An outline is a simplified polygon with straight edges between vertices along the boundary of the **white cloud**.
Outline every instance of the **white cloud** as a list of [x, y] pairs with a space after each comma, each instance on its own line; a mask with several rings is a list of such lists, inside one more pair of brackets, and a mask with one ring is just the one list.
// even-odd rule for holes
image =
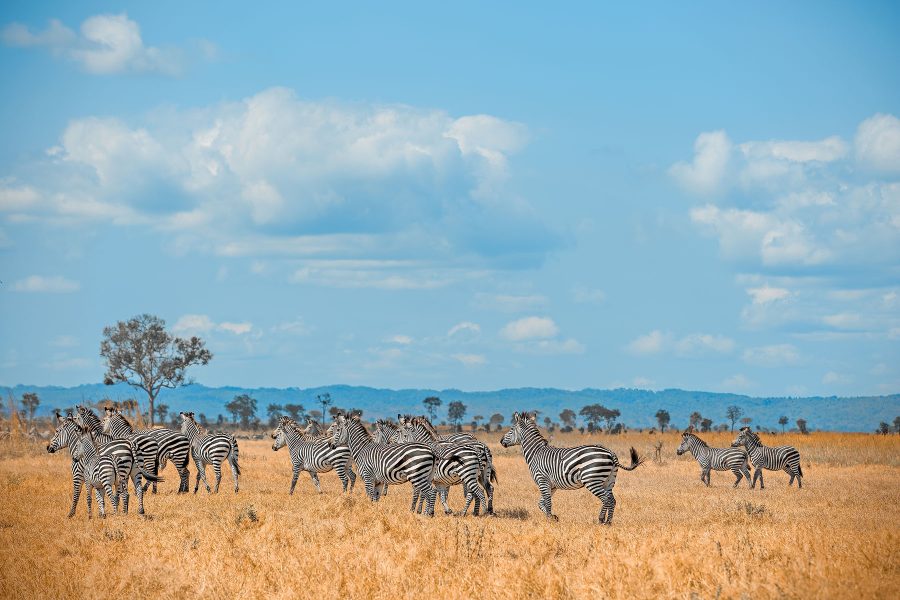
[[795, 162], [831, 162], [845, 157], [848, 153], [847, 145], [839, 136], [833, 136], [822, 140], [813, 142], [799, 141], [781, 141], [749, 142], [740, 144], [739, 148], [748, 160], [757, 160], [770, 158]]
[[[89, 222], [144, 226], [172, 238], [170, 245], [180, 250], [263, 259], [291, 257], [318, 261], [295, 267], [292, 281], [340, 287], [375, 287], [383, 289], [431, 289], [482, 276], [486, 270], [537, 265], [561, 240], [526, 200], [506, 190], [503, 181], [510, 176], [509, 158], [525, 141], [522, 125], [485, 115], [452, 116], [443, 111], [400, 105], [346, 104], [298, 99], [288, 88], [271, 88], [240, 101], [187, 110], [167, 109], [135, 123], [100, 116], [71, 120], [45, 161], [20, 167], [21, 176], [0, 178], [0, 208], [21, 217], [74, 226]], [[540, 296], [496, 298], [510, 310], [534, 309], [545, 301]]]
[[771, 287], [767, 283], [760, 287], [749, 288], [745, 291], [752, 297], [753, 304], [762, 305], [767, 304], [788, 298], [792, 293], [788, 290], [783, 288]]
[[745, 350], [742, 357], [745, 362], [752, 365], [764, 367], [775, 367], [795, 365], [800, 362], [800, 355], [796, 347], [790, 344], [778, 344], [749, 348]]
[[385, 341], [389, 343], [397, 344], [402, 345], [409, 345], [413, 343], [413, 338], [406, 335], [399, 334], [388, 337]]
[[822, 379], [822, 383], [828, 385], [844, 385], [848, 384], [852, 382], [852, 378], [844, 374], [838, 373], [833, 371], [829, 371], [824, 374]]
[[222, 331], [237, 335], [244, 335], [250, 333], [253, 329], [252, 323], [248, 322], [227, 322], [215, 323], [208, 315], [200, 314], [187, 314], [179, 318], [172, 328], [173, 332], [180, 335], [189, 335], [208, 334], [214, 331]]
[[517, 344], [514, 347], [515, 351], [526, 354], [545, 355], [576, 354], [583, 354], [586, 350], [585, 345], [573, 338], [569, 338], [564, 340], [550, 339], [533, 340]]
[[474, 322], [464, 321], [455, 325], [448, 331], [447, 336], [452, 337], [458, 334], [464, 333], [479, 334], [481, 330], [480, 326]]
[[32, 275], [15, 282], [12, 287], [13, 291], [20, 292], [45, 293], [70, 293], [80, 290], [80, 283], [67, 279], [61, 276], [51, 276], [47, 277], [38, 275]]
[[537, 339], [543, 339], [555, 337], [559, 331], [558, 327], [552, 319], [545, 317], [530, 316], [508, 323], [501, 331], [501, 336], [509, 340], [518, 341]]
[[273, 331], [286, 333], [299, 336], [310, 334], [312, 330], [301, 317], [292, 321], [288, 321], [280, 323], [273, 328]]
[[524, 294], [520, 295], [508, 294], [499, 294], [477, 293], [475, 296], [475, 305], [479, 308], [504, 312], [521, 312], [535, 310], [547, 305], [548, 301], [545, 296], [537, 294]]
[[465, 354], [461, 353], [452, 355], [452, 357], [464, 365], [468, 367], [484, 365], [487, 361], [484, 355], [476, 354]]
[[650, 333], [640, 336], [629, 343], [627, 349], [634, 354], [643, 355], [657, 354], [663, 351], [664, 347], [668, 342], [670, 336], [659, 330], [653, 330]]
[[823, 318], [824, 323], [832, 327], [839, 329], [852, 329], [859, 328], [862, 323], [862, 319], [861, 315], [854, 313], [839, 313], [827, 315]]
[[[130, 72], [154, 72], [166, 75], [179, 75], [184, 69], [188, 59], [188, 50], [183, 48], [163, 48], [144, 45], [139, 25], [124, 14], [118, 15], [102, 14], [89, 17], [81, 25], [79, 34], [62, 24], [59, 20], [53, 19], [45, 30], [33, 32], [22, 24], [14, 23], [7, 25], [0, 34], [0, 38], [7, 46], [30, 47], [46, 47], [55, 55], [79, 63], [85, 71], [95, 74], [112, 74]], [[209, 42], [203, 41], [197, 47], [190, 50], [191, 58], [209, 58], [213, 47]]]
[[676, 179], [682, 186], [692, 192], [700, 194], [714, 194], [720, 190], [724, 179], [727, 173], [732, 152], [732, 143], [723, 130], [699, 134], [694, 145], [694, 157], [691, 163], [680, 162], [673, 165], [669, 170], [670, 175]]
[[692, 356], [713, 353], [728, 354], [735, 348], [735, 342], [726, 336], [702, 333], [692, 333], [678, 340], [675, 344], [675, 351], [678, 356]]
[[746, 390], [754, 384], [747, 377], [741, 374], [736, 374], [727, 378], [723, 381], [722, 386], [727, 390]]
[[877, 114], [859, 124], [855, 140], [856, 157], [861, 162], [869, 165], [877, 170], [894, 173], [900, 172], [900, 120], [891, 114]]

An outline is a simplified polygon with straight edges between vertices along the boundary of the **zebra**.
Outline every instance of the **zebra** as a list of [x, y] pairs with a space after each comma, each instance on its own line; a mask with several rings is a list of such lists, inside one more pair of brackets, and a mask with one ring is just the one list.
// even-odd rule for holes
[[800, 462], [800, 453], [792, 446], [785, 446], [769, 447], [762, 444], [758, 435], [748, 427], [742, 427], [738, 436], [732, 443], [732, 447], [743, 446], [748, 450], [750, 460], [755, 468], [751, 487], [755, 488], [757, 477], [759, 480], [761, 489], [764, 489], [763, 469], [776, 471], [783, 470], [790, 475], [789, 487], [797, 478], [798, 488], [802, 488], [802, 482], [803, 474]]
[[[367, 496], [373, 501], [379, 501], [385, 484], [398, 484], [408, 481], [412, 484], [414, 494], [411, 510], [416, 511], [416, 501], [421, 495], [428, 501], [425, 510], [426, 516], [433, 517], [436, 492], [431, 481], [437, 458], [433, 450], [425, 444], [415, 443], [393, 444], [380, 444], [374, 441], [362, 423], [358, 414], [346, 415], [338, 412], [331, 427], [332, 434], [331, 447], [345, 445], [349, 447], [355, 463], [364, 482]], [[422, 510], [421, 504], [417, 512]]]
[[194, 494], [198, 491], [201, 477], [209, 494], [211, 489], [206, 477], [205, 465], [212, 465], [215, 475], [215, 485], [214, 492], [218, 493], [221, 480], [221, 465], [227, 457], [233, 475], [235, 493], [239, 492], [239, 480], [240, 470], [238, 462], [239, 454], [237, 441], [233, 435], [224, 433], [202, 434], [192, 412], [180, 412], [182, 434], [191, 442], [191, 452], [198, 472], [195, 485]]
[[[127, 484], [129, 478], [133, 480], [139, 503], [139, 514], [145, 514], [143, 502], [143, 489], [140, 485], [140, 476], [150, 481], [162, 479], [144, 471], [135, 457], [136, 448], [130, 440], [118, 440], [95, 434], [92, 430], [93, 441], [99, 444], [99, 455], [112, 457], [117, 469], [118, 494], [122, 501], [123, 512], [127, 515], [129, 498]], [[71, 416], [63, 417], [57, 413], [57, 427], [47, 449], [48, 453], [54, 453], [67, 446], [72, 454], [73, 492], [72, 505], [68, 517], [73, 516], [86, 477], [79, 446], [81, 437], [81, 431], [86, 428], [81, 425]], [[86, 499], [90, 506], [89, 492]]]
[[[130, 436], [123, 436], [123, 438], [133, 442], [136, 449], [135, 458], [144, 465], [144, 470], [156, 476], [158, 472], [158, 466], [159, 442], [152, 437], [143, 433], [134, 433]], [[105, 431], [102, 420], [89, 408], [82, 405], [76, 405], [75, 421], [82, 426], [91, 430], [103, 443], [119, 437]], [[138, 476], [137, 482], [140, 483], [140, 476]]]
[[319, 481], [318, 473], [324, 473], [335, 470], [343, 485], [343, 491], [347, 492], [348, 480], [351, 494], [356, 481], [356, 475], [351, 466], [351, 456], [349, 448], [345, 446], [339, 446], [332, 449], [327, 440], [311, 441], [304, 440], [304, 436], [293, 420], [287, 417], [281, 417], [279, 424], [272, 436], [275, 441], [272, 447], [274, 452], [287, 445], [293, 468], [293, 471], [289, 495], [293, 494], [300, 471], [304, 470], [308, 472], [319, 493], [322, 492]]
[[308, 419], [305, 427], [301, 430], [304, 436], [307, 441], [320, 440], [328, 439], [329, 435], [317, 420], [313, 419]]
[[748, 466], [748, 457], [745, 450], [733, 448], [711, 448], [702, 440], [691, 431], [685, 431], [682, 435], [682, 442], [676, 451], [678, 456], [690, 451], [701, 467], [701, 481], [710, 487], [710, 469], [721, 471], [731, 470], [737, 477], [733, 487], [737, 487], [744, 476], [749, 487], [751, 483], [751, 479]]
[[622, 465], [614, 452], [598, 444], [566, 448], [552, 447], [539, 431], [534, 414], [515, 412], [513, 418], [513, 424], [500, 442], [504, 448], [521, 444], [526, 463], [532, 476], [540, 491], [541, 497], [537, 505], [548, 519], [559, 520], [552, 512], [552, 494], [558, 489], [578, 489], [584, 486], [603, 503], [598, 517], [601, 524], [611, 524], [616, 502], [613, 491], [618, 467], [630, 471], [643, 464], [644, 459], [639, 458], [634, 447], [630, 449], [631, 466]]
[[[165, 468], [168, 460], [172, 460], [180, 476], [180, 481], [178, 493], [187, 493], [189, 484], [189, 473], [187, 467], [190, 450], [190, 443], [184, 435], [177, 431], [165, 428], [134, 431], [132, 426], [125, 416], [117, 409], [105, 406], [105, 415], [102, 421], [102, 428], [103, 432], [115, 438], [122, 439], [129, 439], [136, 433], [149, 436], [158, 442], [158, 451], [156, 459], [157, 471]], [[156, 482], [152, 482], [152, 491], [155, 495], [157, 491]], [[150, 483], [143, 484], [145, 493]]]
[[426, 422], [431, 429], [433, 440], [456, 443], [468, 443], [479, 442], [475, 436], [471, 434], [463, 432], [453, 433], [446, 435], [439, 435], [429, 420], [423, 414], [416, 417], [409, 415], [402, 416], [398, 415], [399, 426], [403, 427], [411, 423], [413, 419], [417, 419], [421, 421]]
[[[450, 486], [465, 482], [466, 504], [462, 514], [466, 515], [471, 502], [475, 500], [474, 515], [478, 515], [483, 502], [486, 508], [486, 514], [493, 514], [493, 488], [490, 481], [496, 481], [491, 454], [487, 446], [479, 441], [450, 442], [442, 439], [428, 419], [423, 416], [414, 417], [398, 415], [399, 426], [396, 437], [398, 442], [419, 442], [428, 444], [438, 451], [443, 459], [453, 453], [459, 454], [463, 462], [458, 467], [449, 463], [446, 459], [439, 461], [433, 480], [438, 490], [446, 514], [452, 513], [447, 501]], [[487, 495], [481, 493], [482, 486]]]
[[83, 426], [78, 428], [78, 441], [75, 449], [69, 448], [83, 466], [82, 474], [87, 485], [86, 499], [88, 518], [92, 519], [91, 490], [95, 490], [99, 516], [105, 519], [106, 515], [105, 506], [105, 495], [109, 496], [114, 513], [118, 513], [119, 497], [117, 490], [119, 486], [118, 465], [114, 456], [109, 453], [101, 453], [92, 431], [88, 428]]

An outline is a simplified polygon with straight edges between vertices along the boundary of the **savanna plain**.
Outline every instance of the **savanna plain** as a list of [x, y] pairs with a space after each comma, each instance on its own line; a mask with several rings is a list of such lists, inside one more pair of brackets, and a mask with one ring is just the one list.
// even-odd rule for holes
[[[699, 465], [688, 455], [676, 457], [680, 434], [553, 435], [553, 445], [605, 444], [625, 462], [632, 444], [648, 462], [633, 472], [619, 471], [615, 492], [618, 502], [612, 526], [598, 525], [599, 502], [585, 490], [557, 492], [552, 506], [560, 521], [546, 522], [537, 506], [538, 493], [518, 448], [503, 449], [498, 443], [503, 432], [478, 433], [493, 449], [498, 476], [494, 517], [445, 516], [439, 506], [433, 519], [409, 513], [411, 486], [395, 486], [379, 504], [367, 501], [360, 481], [353, 493], [344, 496], [334, 473], [322, 475], [322, 495], [303, 472], [293, 496], [288, 496], [291, 466], [285, 449], [273, 453], [270, 440], [241, 439], [242, 491], [234, 495], [227, 467], [219, 495], [178, 495], [175, 468], [167, 466], [158, 495], [146, 495], [146, 516], [120, 514], [87, 520], [83, 495], [74, 518], [66, 519], [72, 493], [69, 454], [48, 455], [43, 444], [10, 438], [0, 441], [0, 598], [146, 597], [357, 598], [463, 597], [516, 598], [897, 598], [900, 578], [900, 436], [826, 433], [762, 436], [767, 445], [791, 444], [801, 450], [804, 488], [789, 487], [786, 473], [766, 471], [766, 489], [732, 488], [733, 475], [713, 471], [711, 488], [699, 482]], [[710, 445], [728, 446], [732, 434], [704, 434]], [[451, 505], [459, 512], [464, 502], [459, 486], [451, 490]], [[658, 459], [653, 446], [664, 442]]]

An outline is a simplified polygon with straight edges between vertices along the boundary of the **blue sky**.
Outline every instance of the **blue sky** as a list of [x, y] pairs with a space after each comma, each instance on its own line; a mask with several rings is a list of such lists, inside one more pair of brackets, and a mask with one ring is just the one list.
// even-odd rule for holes
[[103, 326], [142, 312], [158, 314], [179, 334], [200, 334], [216, 356], [194, 375], [205, 385], [311, 386], [335, 383], [476, 390], [519, 386], [685, 388], [764, 395], [868, 394], [900, 392], [900, 21], [893, 3], [726, 6], [720, 4], [575, 5], [563, 11], [515, 4], [256, 7], [171, 3], [5, 3], [0, 10], [0, 62], [4, 83], [0, 106], [0, 331], [0, 382], [69, 385], [102, 379], [98, 345]]

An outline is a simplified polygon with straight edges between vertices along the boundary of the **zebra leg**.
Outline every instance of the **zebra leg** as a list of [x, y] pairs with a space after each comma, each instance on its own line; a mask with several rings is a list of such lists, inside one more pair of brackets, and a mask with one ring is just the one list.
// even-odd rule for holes
[[601, 524], [611, 525], [616, 502], [615, 498], [611, 489], [605, 489], [602, 498], [602, 506], [599, 520]]
[[128, 478], [127, 476], [120, 479], [119, 488], [119, 494], [122, 499], [123, 514], [128, 515], [129, 502], [128, 483]]
[[427, 486], [424, 491], [427, 495], [428, 503], [427, 502], [426, 516], [433, 517], [434, 515], [436, 496], [436, 489], [431, 483], [426, 481], [425, 485]]
[[95, 487], [95, 491], [98, 508], [98, 514], [101, 519], [106, 519], [104, 500], [103, 491], [102, 493], [101, 488]]
[[313, 471], [308, 471], [309, 475], [315, 486], [319, 494], [320, 493], [321, 495], [322, 491], [320, 486], [320, 482], [317, 474]]
[[200, 460], [195, 460], [196, 466], [198, 471], [194, 493], [196, 494], [199, 487], [199, 484], [201, 477], [206, 488], [208, 493], [211, 493], [211, 489], [206, 476], [205, 467]]
[[237, 493], [239, 492], [239, 468], [237, 458], [233, 453], [229, 457], [229, 465], [233, 476], [234, 482], [234, 492]]
[[440, 499], [443, 505], [445, 514], [450, 515], [454, 513], [447, 502], [449, 491], [449, 486], [441, 486], [436, 488], [440, 496]]
[[733, 488], [739, 487], [738, 486], [742, 478], [742, 476], [741, 472], [739, 468], [734, 468], [736, 469], [732, 469], [732, 473], [736, 476], [736, 479], [733, 485]]
[[300, 466], [298, 465], [293, 467], [291, 484], [290, 485], [289, 495], [293, 494], [299, 475], [300, 470]]
[[757, 473], [759, 477], [760, 487], [761, 490], [764, 489], [763, 469], [761, 467], [757, 469]]
[[88, 519], [92, 519], [92, 485], [88, 484], [86, 491], [85, 489], [86, 495], [86, 502]]
[[[179, 489], [178, 494], [189, 492], [189, 471], [186, 465], [183, 467], [178, 469], [180, 480]], [[155, 481], [154, 484], [155, 487]]]
[[374, 479], [371, 474], [366, 471], [362, 471], [361, 474], [363, 478], [365, 488], [367, 497], [372, 501], [378, 501], [379, 497], [378, 497], [375, 484]]
[[538, 506], [547, 518], [558, 521], [558, 517], [552, 514], [552, 496], [553, 490], [548, 482], [543, 478], [541, 478], [536, 482], [540, 491], [541, 497], [538, 502]]
[[711, 472], [709, 468], [705, 468], [701, 475], [701, 479], [705, 484], [708, 488], [710, 485], [710, 474]]
[[218, 494], [221, 480], [222, 462], [217, 462], [219, 463], [214, 462], [213, 467], [215, 478], [215, 482], [214, 493]]
[[[157, 472], [153, 475], [158, 475], [159, 471], [164, 470], [167, 464], [167, 455], [162, 455], [164, 456], [158, 457]], [[157, 483], [155, 480], [152, 484], [152, 493], [155, 494], [157, 493]]]
[[118, 494], [114, 490], [113, 485], [108, 483], [104, 486], [107, 494], [109, 495], [111, 504], [112, 504], [114, 514], [118, 514]]
[[80, 497], [82, 485], [82, 481], [73, 477], [73, 489], [72, 502], [70, 510], [68, 514], [68, 518], [72, 518], [75, 514], [78, 501]]
[[[352, 494], [356, 481], [357, 477], [355, 472], [353, 470], [348, 460], [346, 467], [347, 475], [350, 481], [349, 492]], [[383, 487], [383, 495], [387, 495], [387, 486], [386, 483]]]
[[348, 484], [348, 477], [346, 468], [346, 464], [339, 463], [334, 465], [334, 469], [340, 480], [342, 484], [342, 494], [346, 493]]
[[138, 502], [138, 515], [145, 515], [143, 500], [144, 494], [144, 490], [139, 484], [139, 480], [136, 478], [140, 476], [135, 474], [135, 491], [137, 496]]

